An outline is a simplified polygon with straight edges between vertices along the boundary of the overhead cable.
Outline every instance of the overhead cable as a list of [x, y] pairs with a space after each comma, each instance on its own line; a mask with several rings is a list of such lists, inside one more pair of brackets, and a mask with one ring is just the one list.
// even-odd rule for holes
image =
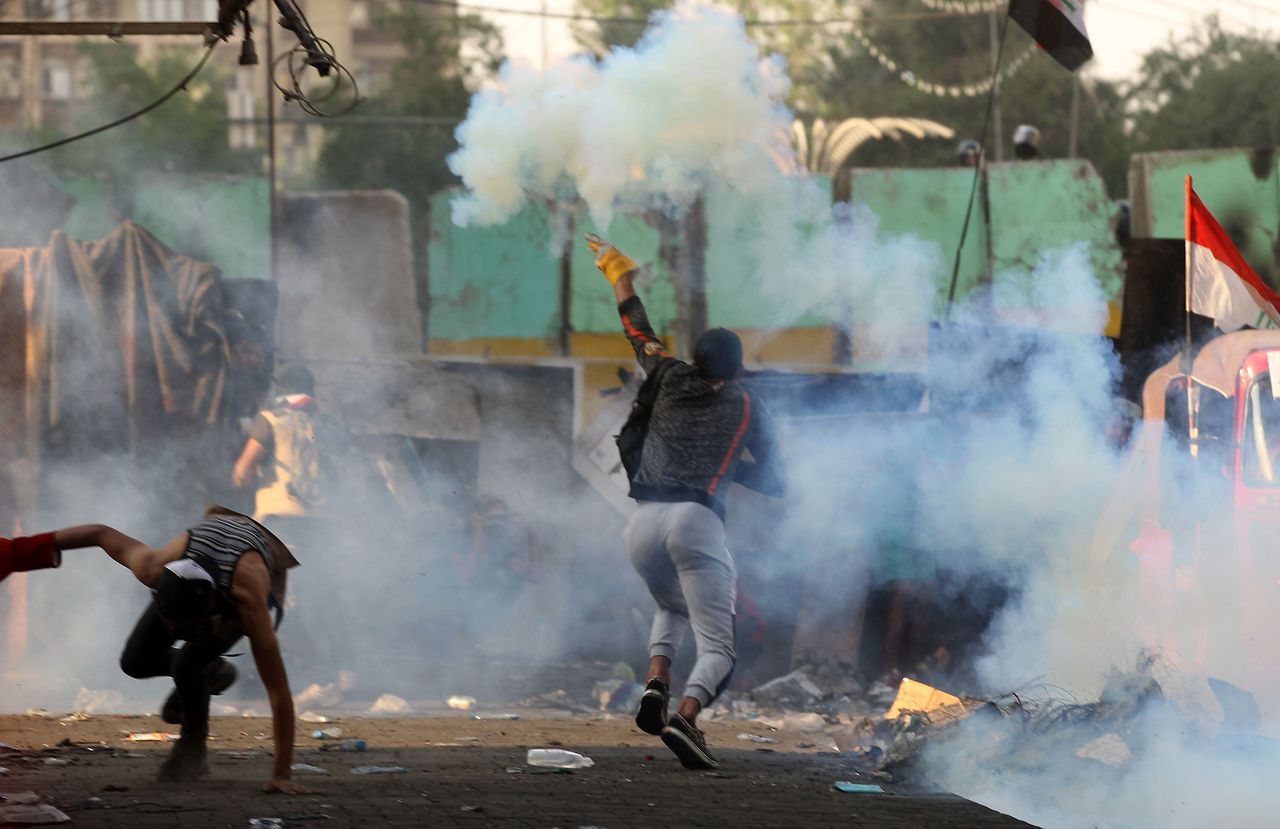
[[0, 157], [0, 163], [6, 162], [52, 150], [112, 129], [134, 120], [154, 110], [186, 88], [187, 84], [195, 78], [209, 61], [218, 41], [214, 41], [207, 48], [199, 62], [179, 81], [158, 99], [127, 115], [89, 130], [39, 146]]

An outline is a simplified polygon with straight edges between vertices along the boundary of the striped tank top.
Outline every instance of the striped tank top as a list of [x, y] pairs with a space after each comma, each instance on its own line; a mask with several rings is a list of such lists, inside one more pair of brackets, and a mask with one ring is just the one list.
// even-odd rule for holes
[[274, 564], [272, 554], [266, 539], [257, 526], [248, 522], [219, 516], [210, 516], [189, 529], [185, 557], [195, 560], [210, 573], [219, 589], [225, 593], [230, 593], [235, 568], [242, 557], [251, 552], [261, 553], [269, 571], [274, 572]]

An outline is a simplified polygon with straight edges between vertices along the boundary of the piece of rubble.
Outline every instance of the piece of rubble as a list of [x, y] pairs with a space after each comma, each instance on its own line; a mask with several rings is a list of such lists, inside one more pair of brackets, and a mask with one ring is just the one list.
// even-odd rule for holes
[[301, 763], [293, 763], [290, 769], [295, 773], [301, 774], [324, 775], [328, 775], [329, 771], [323, 768], [311, 764]]
[[374, 703], [368, 711], [373, 714], [406, 714], [411, 712], [411, 708], [406, 700], [393, 694], [382, 694]]
[[636, 706], [644, 692], [644, 687], [636, 683], [621, 679], [610, 679], [596, 682], [593, 688], [592, 695], [601, 710], [630, 710]]
[[70, 822], [70, 817], [58, 809], [49, 804], [40, 804], [0, 806], [0, 825], [41, 825], [65, 823]]
[[821, 731], [826, 727], [826, 722], [820, 714], [813, 712], [788, 712], [782, 719], [781, 730], [796, 731], [803, 733], [813, 733]]
[[901, 682], [893, 703], [883, 717], [887, 720], [894, 720], [906, 712], [933, 712], [942, 709], [948, 709], [945, 713], [954, 718], [970, 710], [974, 706], [955, 696], [923, 683], [905, 677]]
[[351, 774], [364, 775], [401, 774], [408, 773], [408, 768], [401, 766], [364, 766], [353, 768]]
[[311, 724], [325, 724], [338, 721], [336, 719], [326, 716], [318, 714], [316, 712], [308, 710], [299, 715], [297, 719], [301, 722]]
[[126, 732], [126, 740], [130, 742], [173, 742], [179, 740], [179, 735], [175, 733], [161, 732]]
[[752, 690], [750, 695], [756, 702], [774, 705], [784, 705], [796, 707], [810, 704], [824, 698], [825, 694], [804, 671], [798, 670], [772, 680]]
[[1092, 741], [1078, 749], [1076, 753], [1078, 757], [1097, 761], [1112, 767], [1119, 768], [1127, 764], [1132, 758], [1131, 752], [1127, 745], [1118, 733], [1111, 732]]
[[846, 793], [881, 794], [885, 792], [879, 784], [868, 784], [854, 783], [847, 781], [837, 781], [832, 784], [832, 789], [838, 791]]
[[776, 738], [758, 735], [746, 732], [742, 732], [737, 735], [738, 740], [746, 741], [755, 743], [770, 744], [779, 742]]

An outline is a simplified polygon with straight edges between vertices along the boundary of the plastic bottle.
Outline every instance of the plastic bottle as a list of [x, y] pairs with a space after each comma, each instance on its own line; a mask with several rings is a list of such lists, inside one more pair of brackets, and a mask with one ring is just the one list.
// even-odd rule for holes
[[345, 751], [353, 751], [362, 752], [366, 750], [367, 746], [366, 741], [362, 739], [347, 739], [340, 742], [332, 743], [327, 743], [321, 746], [322, 751], [334, 750]]
[[561, 749], [529, 749], [527, 756], [527, 764], [533, 766], [573, 769], [590, 767], [594, 765], [594, 761], [590, 758], [573, 752]]

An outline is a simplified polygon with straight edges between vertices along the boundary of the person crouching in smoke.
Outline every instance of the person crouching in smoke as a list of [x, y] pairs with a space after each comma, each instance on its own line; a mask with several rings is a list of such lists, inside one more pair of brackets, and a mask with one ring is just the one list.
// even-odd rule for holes
[[208, 774], [206, 747], [210, 696], [226, 690], [236, 678], [236, 670], [222, 656], [242, 635], [248, 638], [259, 675], [267, 689], [272, 711], [275, 751], [273, 775], [263, 788], [268, 792], [303, 794], [314, 791], [291, 781], [292, 754], [296, 728], [292, 697], [270, 610], [275, 607], [278, 621], [284, 595], [287, 569], [297, 564], [282, 543], [256, 521], [225, 508], [213, 507], [206, 512], [204, 519], [160, 548], [152, 548], [104, 524], [84, 525], [0, 544], [0, 580], [13, 571], [59, 566], [61, 550], [98, 546], [133, 573], [137, 580], [152, 589], [153, 599], [131, 633], [120, 661], [125, 674], [138, 679], [171, 675], [176, 685], [161, 713], [167, 722], [181, 725], [181, 735], [158, 773], [160, 782], [179, 782], [197, 779]]
[[[772, 424], [762, 405], [738, 381], [743, 373], [741, 340], [726, 328], [707, 331], [697, 341], [692, 365], [672, 357], [650, 327], [644, 307], [632, 284], [636, 263], [599, 237], [587, 236], [596, 264], [613, 286], [624, 331], [649, 379], [638, 397], [638, 405], [618, 442], [630, 480], [630, 494], [640, 505], [627, 524], [624, 537], [633, 566], [646, 583], [658, 607], [651, 630], [649, 678], [635, 718], [640, 730], [659, 736], [687, 769], [712, 769], [718, 765], [695, 721], [726, 685], [735, 663], [734, 624], [736, 597], [736, 567], [726, 543], [724, 520], [726, 491], [734, 480], [768, 495], [780, 496], [785, 488]], [[676, 713], [668, 714], [671, 663], [688, 628], [692, 627], [698, 655]], [[633, 424], [647, 403], [647, 429], [636, 453]], [[749, 449], [755, 462], [740, 460], [744, 449]]]

